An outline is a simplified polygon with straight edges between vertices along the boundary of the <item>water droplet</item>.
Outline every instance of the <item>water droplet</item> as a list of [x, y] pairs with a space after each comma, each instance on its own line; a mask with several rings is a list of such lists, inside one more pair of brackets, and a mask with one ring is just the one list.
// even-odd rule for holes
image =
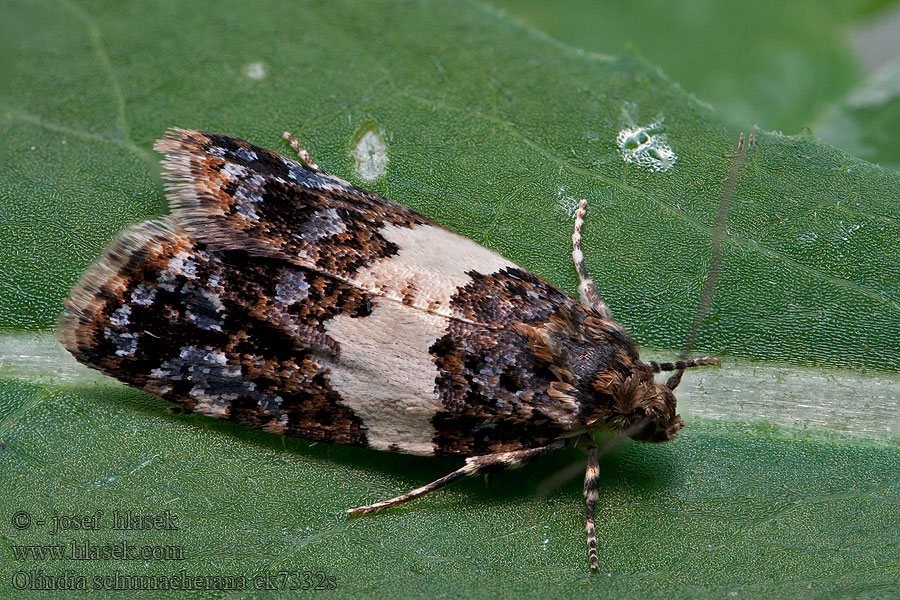
[[355, 162], [355, 169], [359, 177], [366, 181], [371, 181], [385, 175], [388, 160], [386, 144], [383, 137], [375, 126], [367, 126], [357, 137], [357, 141], [352, 151], [352, 155]]
[[668, 143], [666, 134], [662, 130], [662, 117], [645, 126], [624, 128], [617, 134], [616, 143], [625, 162], [634, 164], [655, 171], [666, 171], [673, 166], [677, 158], [672, 148]]
[[267, 74], [266, 65], [260, 61], [249, 64], [245, 69], [245, 75], [251, 79], [256, 80], [261, 80], [265, 78]]

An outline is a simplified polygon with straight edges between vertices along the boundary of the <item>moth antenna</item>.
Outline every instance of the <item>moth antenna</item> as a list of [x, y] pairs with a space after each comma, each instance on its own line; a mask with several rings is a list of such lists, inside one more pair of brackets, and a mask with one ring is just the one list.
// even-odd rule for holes
[[309, 154], [292, 135], [290, 132], [285, 131], [283, 134], [283, 138], [288, 142], [304, 164], [312, 170], [319, 173], [324, 173], [313, 160]]
[[[688, 356], [695, 343], [701, 327], [707, 314], [714, 291], [715, 285], [720, 273], [722, 261], [722, 242], [728, 210], [734, 194], [736, 183], [745, 159], [745, 137], [742, 131], [739, 137], [737, 150], [725, 183], [718, 209], [711, 244], [712, 263], [702, 291], [700, 300], [694, 320], [679, 361], [687, 363]], [[718, 364], [717, 359], [715, 363], [709, 363], [687, 364], [680, 366], [676, 363], [677, 372], [667, 381], [666, 386], [673, 390], [680, 383], [684, 369], [701, 364]], [[756, 138], [754, 134], [750, 134], [746, 150], [756, 146]]]
[[592, 573], [599, 570], [599, 564], [597, 548], [597, 540], [595, 526], [595, 505], [599, 498], [599, 458], [597, 446], [592, 441], [588, 448], [588, 460], [585, 473], [584, 488], [584, 494], [586, 501], [586, 530], [590, 569]]
[[587, 204], [587, 199], [581, 199], [575, 214], [575, 220], [574, 231], [572, 235], [572, 242], [573, 246], [572, 257], [579, 280], [579, 295], [583, 304], [593, 309], [604, 319], [609, 319], [611, 315], [608, 307], [603, 300], [593, 281], [588, 276], [581, 244], [582, 236], [581, 232], [583, 227]]

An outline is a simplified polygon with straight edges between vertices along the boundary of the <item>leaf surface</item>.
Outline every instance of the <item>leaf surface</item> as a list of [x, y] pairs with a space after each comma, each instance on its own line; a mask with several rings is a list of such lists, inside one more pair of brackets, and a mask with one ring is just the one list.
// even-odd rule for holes
[[[11, 4], [0, 24], [7, 83], [0, 91], [4, 145], [0, 178], [0, 402], [0, 578], [0, 591], [15, 588], [17, 573], [71, 571], [91, 577], [124, 574], [260, 575], [280, 571], [322, 571], [336, 578], [339, 594], [375, 596], [510, 596], [719, 597], [732, 591], [753, 596], [809, 597], [813, 593], [888, 595], [897, 593], [898, 461], [896, 438], [900, 318], [897, 175], [807, 138], [763, 134], [741, 173], [727, 222], [723, 271], [696, 351], [724, 355], [727, 368], [693, 374], [680, 397], [689, 426], [676, 442], [660, 446], [628, 445], [604, 457], [601, 508], [602, 576], [587, 574], [580, 485], [575, 481], [534, 499], [556, 472], [581, 459], [577, 451], [561, 452], [523, 470], [470, 481], [374, 518], [345, 521], [341, 510], [421, 485], [459, 466], [456, 460], [414, 458], [277, 437], [193, 415], [168, 415], [166, 403], [73, 366], [44, 332], [52, 327], [70, 285], [121, 228], [167, 210], [152, 142], [170, 125], [224, 132], [288, 154], [281, 131], [297, 134], [323, 168], [408, 205], [505, 255], [570, 292], [576, 284], [569, 258], [570, 212], [580, 197], [590, 201], [585, 243], [589, 267], [615, 314], [642, 343], [670, 357], [684, 344], [708, 270], [715, 214], [736, 143], [717, 116], [640, 58], [601, 58], [547, 39], [481, 5], [467, 2], [344, 2], [279, 4], [162, 2], [155, 4], [24, 2]], [[44, 525], [15, 529], [12, 516], [93, 515], [96, 511], [178, 515], [179, 529], [170, 531], [64, 531], [52, 536]], [[138, 545], [183, 547], [184, 559], [132, 561], [15, 558], [21, 544], [119, 544], [125, 538]], [[616, 136], [649, 125], [671, 151], [659, 171], [625, 161]], [[253, 591], [257, 597], [288, 597], [288, 591]]]

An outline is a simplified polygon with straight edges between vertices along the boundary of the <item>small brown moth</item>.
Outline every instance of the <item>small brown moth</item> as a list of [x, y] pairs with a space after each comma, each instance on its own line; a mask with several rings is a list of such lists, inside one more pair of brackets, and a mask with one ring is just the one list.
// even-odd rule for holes
[[[586, 270], [580, 239], [587, 205], [582, 200], [576, 215], [572, 255], [580, 282], [581, 303], [494, 252], [448, 230], [405, 207], [324, 172], [288, 133], [284, 135], [302, 159], [299, 163], [234, 137], [173, 128], [155, 147], [164, 154], [172, 216], [137, 225], [122, 234], [74, 288], [59, 326], [59, 339], [81, 363], [194, 411], [279, 434], [420, 455], [452, 455], [465, 458], [465, 466], [433, 482], [392, 499], [348, 510], [350, 516], [373, 512], [422, 496], [464, 476], [516, 466], [572, 443], [583, 444], [589, 457], [585, 481], [590, 568], [599, 568], [593, 510], [597, 500], [598, 452], [590, 433], [606, 427], [643, 442], [671, 440], [683, 425], [673, 392], [686, 368], [719, 364], [716, 358], [683, 359], [672, 363], [642, 362], [628, 333], [615, 322]], [[665, 383], [654, 382], [654, 373], [674, 371]]]

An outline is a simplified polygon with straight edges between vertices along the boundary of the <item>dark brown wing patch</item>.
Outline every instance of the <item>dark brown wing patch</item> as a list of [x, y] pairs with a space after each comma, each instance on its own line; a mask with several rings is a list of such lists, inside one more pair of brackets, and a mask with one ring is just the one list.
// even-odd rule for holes
[[58, 335], [65, 346], [80, 362], [193, 410], [273, 432], [347, 444], [367, 445], [362, 421], [340, 401], [317, 357], [340, 352], [338, 344], [329, 338], [321, 324], [338, 313], [363, 318], [371, 309], [371, 298], [362, 291], [312, 270], [239, 251], [211, 251], [169, 220], [158, 223], [145, 223], [123, 234], [102, 260], [87, 274], [67, 304]]
[[379, 230], [385, 225], [408, 227], [418, 224], [434, 224], [413, 211], [333, 176], [311, 170], [301, 164], [234, 137], [173, 128], [154, 148], [166, 154], [166, 177], [176, 182], [169, 185], [173, 216], [198, 240], [218, 250], [241, 249], [259, 255], [275, 257], [342, 277], [349, 277], [361, 267], [397, 253], [397, 246], [380, 235]]
[[477, 455], [545, 446], [571, 429], [579, 412], [579, 406], [560, 401], [549, 394], [550, 384], [556, 379], [546, 364], [539, 361], [514, 325], [523, 323], [536, 327], [546, 323], [561, 305], [578, 309], [573, 300], [549, 284], [522, 269], [509, 268], [490, 275], [471, 273], [472, 282], [459, 289], [451, 302], [454, 312], [476, 323], [452, 322], [446, 334], [429, 349], [439, 369], [437, 385], [444, 409], [432, 418], [436, 432], [435, 443], [439, 453]]

